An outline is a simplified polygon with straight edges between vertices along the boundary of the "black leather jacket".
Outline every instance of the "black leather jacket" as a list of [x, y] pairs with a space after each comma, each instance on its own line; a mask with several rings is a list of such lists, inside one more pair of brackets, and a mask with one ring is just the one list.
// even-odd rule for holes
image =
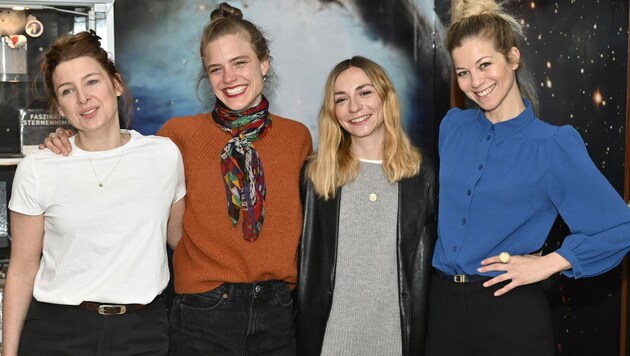
[[[400, 181], [398, 187], [397, 251], [399, 302], [400, 307], [403, 356], [424, 355], [428, 293], [431, 271], [431, 262], [436, 236], [436, 196], [435, 171], [431, 163], [424, 159], [420, 175]], [[298, 356], [320, 355], [327, 323], [334, 294], [340, 196], [343, 190], [339, 188], [334, 199], [324, 200], [318, 197], [309, 180], [304, 188], [304, 217], [303, 232], [299, 252], [297, 295], [297, 330]]]

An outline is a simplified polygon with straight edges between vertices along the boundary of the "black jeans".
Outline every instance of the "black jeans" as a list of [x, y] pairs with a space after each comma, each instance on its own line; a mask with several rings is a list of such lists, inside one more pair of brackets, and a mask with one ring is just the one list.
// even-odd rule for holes
[[64, 355], [106, 356], [141, 355], [152, 356], [167, 355], [168, 349], [168, 323], [166, 307], [162, 298], [158, 297], [151, 305], [144, 309], [133, 311], [120, 315], [100, 315], [95, 311], [87, 310], [74, 306], [43, 303], [33, 300], [30, 305], [21, 335], [18, 355], [35, 356], [45, 355], [49, 356]]
[[199, 294], [176, 295], [171, 313], [170, 340], [170, 355], [175, 356], [208, 355], [295, 355], [296, 351], [293, 302], [288, 285], [277, 280], [253, 283], [226, 283], [211, 291]]

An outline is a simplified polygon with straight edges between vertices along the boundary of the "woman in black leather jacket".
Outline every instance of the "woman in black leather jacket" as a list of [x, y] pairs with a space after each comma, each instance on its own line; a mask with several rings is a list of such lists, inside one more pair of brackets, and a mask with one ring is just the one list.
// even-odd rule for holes
[[426, 314], [432, 255], [436, 234], [436, 199], [435, 172], [431, 163], [412, 145], [402, 129], [399, 103], [394, 87], [382, 67], [366, 58], [356, 56], [339, 63], [328, 76], [319, 120], [319, 151], [311, 160], [305, 171], [304, 188], [304, 229], [299, 254], [297, 297], [297, 331], [298, 355], [380, 354], [395, 355], [423, 355], [426, 324]]

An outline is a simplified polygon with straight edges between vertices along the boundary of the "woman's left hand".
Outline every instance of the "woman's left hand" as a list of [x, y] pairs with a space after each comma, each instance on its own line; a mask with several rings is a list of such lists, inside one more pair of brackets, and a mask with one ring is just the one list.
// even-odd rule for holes
[[505, 281], [511, 280], [509, 283], [494, 293], [495, 296], [500, 296], [519, 286], [536, 283], [546, 279], [558, 272], [571, 268], [570, 263], [558, 253], [554, 252], [544, 256], [532, 255], [524, 255], [510, 256], [508, 263], [501, 263], [498, 255], [490, 257], [481, 261], [482, 267], [478, 268], [478, 272], [483, 273], [499, 271], [500, 272], [505, 272], [485, 282], [483, 287], [489, 287]]

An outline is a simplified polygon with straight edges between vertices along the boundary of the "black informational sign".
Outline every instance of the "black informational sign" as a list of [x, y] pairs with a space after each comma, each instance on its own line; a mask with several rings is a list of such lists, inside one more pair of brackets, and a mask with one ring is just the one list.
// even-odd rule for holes
[[9, 230], [8, 223], [7, 200], [7, 183], [4, 181], [0, 181], [0, 247], [5, 247], [8, 242]]
[[53, 113], [46, 109], [20, 109], [20, 118], [22, 137], [22, 146], [34, 145], [38, 145], [43, 142], [46, 137], [58, 127], [71, 128], [71, 126], [66, 118], [54, 113]]

